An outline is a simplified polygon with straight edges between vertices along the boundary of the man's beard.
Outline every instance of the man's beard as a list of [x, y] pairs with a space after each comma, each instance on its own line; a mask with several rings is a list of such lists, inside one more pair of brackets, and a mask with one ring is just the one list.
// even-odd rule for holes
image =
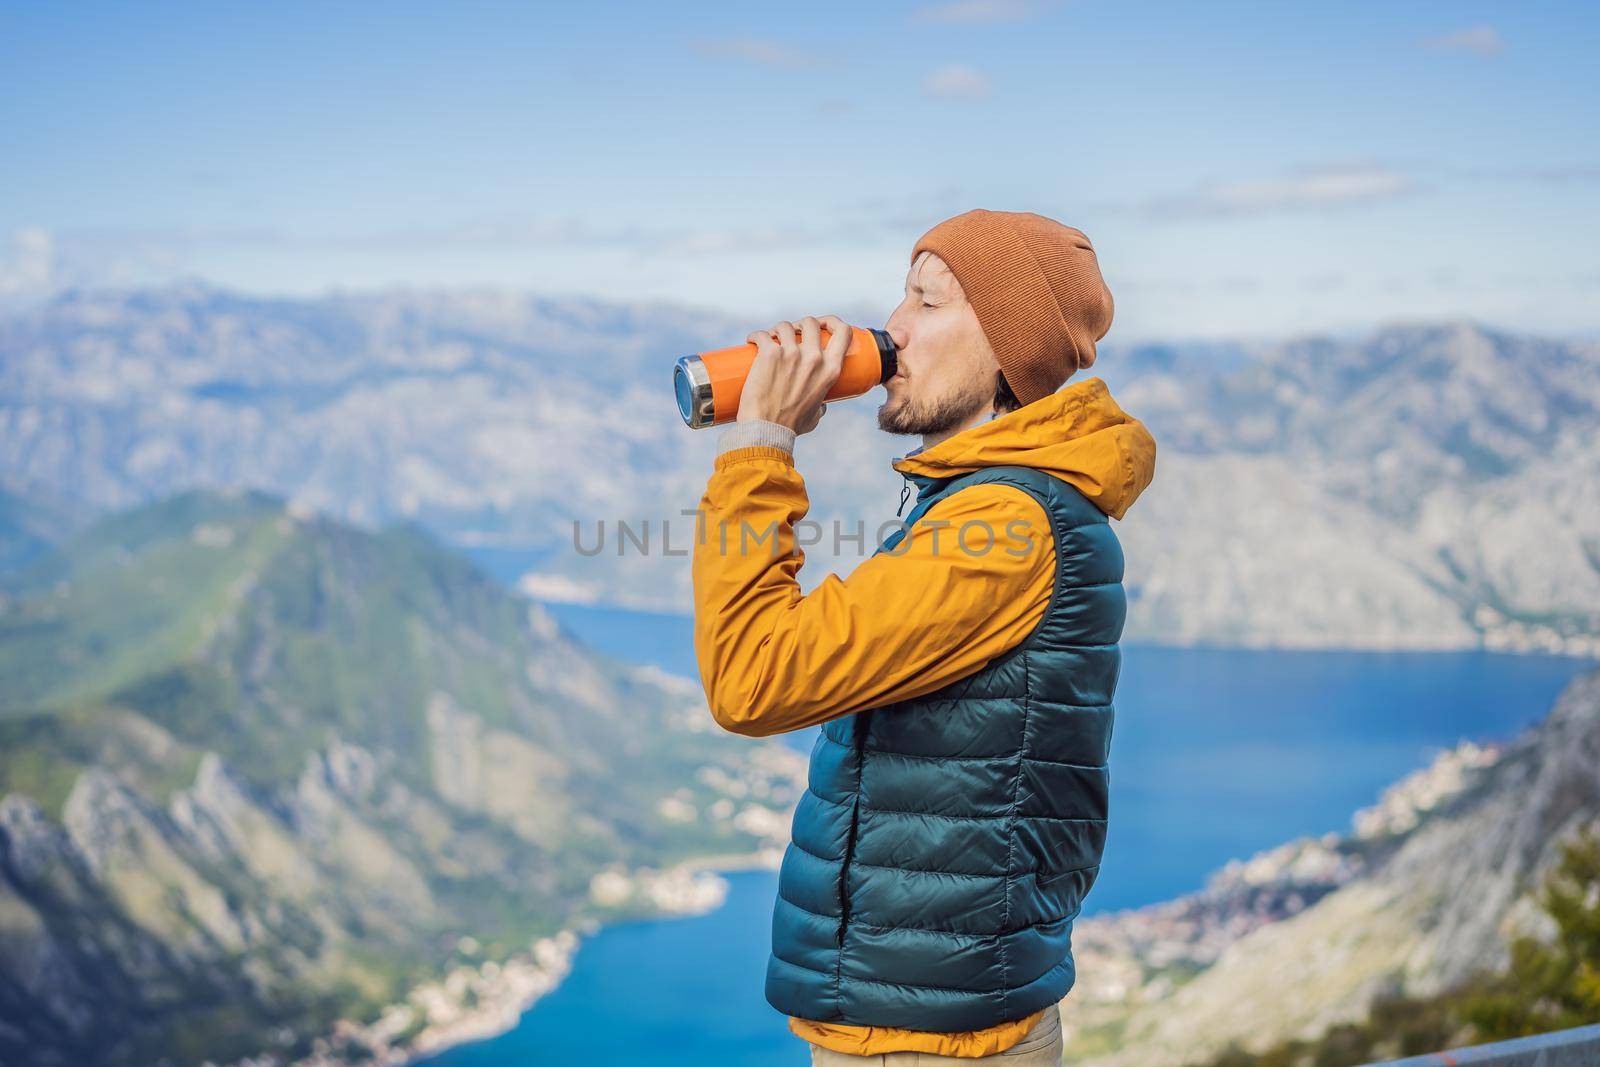
[[977, 412], [992, 404], [993, 398], [989, 393], [975, 394], [955, 392], [921, 404], [909, 399], [891, 411], [890, 402], [880, 406], [877, 415], [879, 429], [887, 433], [909, 435], [925, 435], [943, 433], [963, 425]]

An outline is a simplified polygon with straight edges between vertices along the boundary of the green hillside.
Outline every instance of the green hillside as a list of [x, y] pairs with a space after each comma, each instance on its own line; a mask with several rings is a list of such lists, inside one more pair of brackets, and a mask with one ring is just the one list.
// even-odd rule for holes
[[192, 493], [105, 520], [35, 561], [14, 584], [21, 592], [0, 607], [0, 999], [0, 1059], [8, 1063], [145, 1062], [154, 1054], [185, 1064], [249, 1054], [290, 1033], [299, 1046], [341, 1017], [363, 1021], [456, 958], [456, 945], [468, 935], [499, 959], [599, 908], [587, 901], [590, 877], [607, 865], [664, 865], [691, 854], [753, 850], [762, 840], [705, 809], [751, 787], [781, 810], [792, 786], [759, 755], [773, 746], [712, 729], [693, 692], [584, 650], [545, 615], [409, 527], [369, 533], [291, 510], [267, 495]]
[[8, 576], [32, 563], [49, 549], [52, 544], [83, 524], [87, 509], [55, 500], [47, 501], [36, 498], [25, 498], [0, 486], [0, 589], [4, 589]]

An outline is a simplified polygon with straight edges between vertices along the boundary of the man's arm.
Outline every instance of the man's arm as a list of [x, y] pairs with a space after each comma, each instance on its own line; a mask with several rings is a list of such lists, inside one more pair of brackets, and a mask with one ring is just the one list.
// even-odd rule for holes
[[[795, 548], [795, 525], [808, 511], [809, 499], [781, 435], [756, 424], [730, 429], [703, 497], [694, 551], [695, 641], [700, 673], [713, 717], [725, 730], [750, 736], [765, 736], [797, 730], [848, 713], [929, 692], [980, 668], [1027, 637], [1042, 618], [1054, 583], [1054, 545], [1045, 511], [1030, 495], [1012, 486], [984, 484], [957, 491], [928, 510], [895, 548], [864, 560], [844, 580], [831, 573], [803, 597], [795, 577], [805, 558]], [[743, 444], [765, 432], [770, 443]]]

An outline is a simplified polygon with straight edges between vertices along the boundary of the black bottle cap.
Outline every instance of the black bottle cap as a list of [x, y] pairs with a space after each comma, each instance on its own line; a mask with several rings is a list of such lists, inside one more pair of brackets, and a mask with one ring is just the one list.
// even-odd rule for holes
[[869, 329], [878, 347], [881, 364], [880, 384], [885, 382], [897, 372], [897, 357], [898, 347], [887, 332], [879, 329]]

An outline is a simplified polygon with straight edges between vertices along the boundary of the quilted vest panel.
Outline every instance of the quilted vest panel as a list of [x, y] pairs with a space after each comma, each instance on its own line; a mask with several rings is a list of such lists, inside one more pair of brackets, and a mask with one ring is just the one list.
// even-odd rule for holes
[[[972, 485], [995, 482], [1016, 486], [1036, 498], [1049, 516], [1056, 547], [1055, 586], [1043, 619], [1025, 641], [972, 674], [923, 696], [831, 719], [821, 726], [779, 874], [764, 995], [772, 1006], [788, 1015], [822, 1022], [948, 1032], [982, 1029], [1021, 1018], [1062, 999], [1075, 982], [1071, 928], [1097, 875], [1105, 840], [1114, 692], [1120, 669], [1119, 641], [1126, 616], [1122, 549], [1105, 515], [1068, 483], [1027, 467], [993, 467], [943, 480], [917, 476], [919, 498], [905, 525], [910, 527], [939, 499]], [[877, 548], [889, 550], [905, 535], [902, 528]], [[995, 552], [1009, 543], [998, 529]]]

